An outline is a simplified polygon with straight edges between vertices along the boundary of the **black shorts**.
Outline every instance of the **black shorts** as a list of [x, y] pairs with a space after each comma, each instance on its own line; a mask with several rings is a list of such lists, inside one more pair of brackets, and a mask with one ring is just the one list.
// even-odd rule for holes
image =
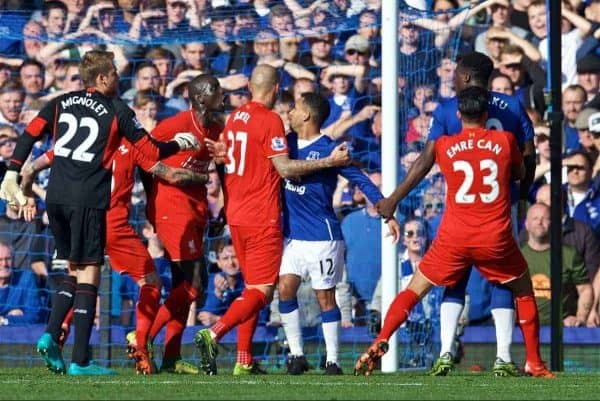
[[102, 264], [104, 259], [106, 232], [106, 210], [81, 207], [77, 206], [47, 203], [47, 211], [50, 227], [54, 236], [58, 259], [65, 259], [74, 264], [85, 265]]

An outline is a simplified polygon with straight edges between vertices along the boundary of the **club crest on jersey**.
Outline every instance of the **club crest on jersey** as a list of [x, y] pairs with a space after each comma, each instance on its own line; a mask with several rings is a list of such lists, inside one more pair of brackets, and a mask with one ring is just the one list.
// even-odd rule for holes
[[271, 146], [272, 150], [277, 151], [281, 151], [285, 149], [286, 148], [286, 144], [284, 138], [282, 137], [274, 137], [273, 139], [272, 137], [272, 142]]
[[307, 157], [306, 156], [306, 160], [316, 160], [320, 159], [320, 152], [314, 151], [310, 151]]

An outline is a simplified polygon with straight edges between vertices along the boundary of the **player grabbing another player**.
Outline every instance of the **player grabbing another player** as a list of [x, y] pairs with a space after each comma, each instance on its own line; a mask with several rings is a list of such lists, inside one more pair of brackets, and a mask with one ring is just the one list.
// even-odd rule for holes
[[227, 153], [224, 184], [225, 212], [245, 283], [245, 290], [232, 304], [224, 316], [210, 328], [200, 330], [194, 337], [201, 354], [202, 368], [209, 374], [216, 374], [217, 341], [234, 327], [238, 326], [238, 351], [234, 374], [248, 374], [252, 372], [253, 363], [251, 351], [252, 339], [258, 319], [258, 312], [271, 300], [281, 263], [283, 241], [281, 223], [280, 179], [306, 175], [321, 169], [345, 165], [350, 161], [346, 144], [339, 145], [328, 157], [316, 160], [289, 160], [283, 123], [280, 117], [271, 110], [277, 98], [279, 86], [277, 70], [267, 65], [259, 65], [253, 70], [249, 84], [252, 100], [232, 112], [224, 129], [225, 145], [221, 142], [215, 144], [215, 156], [222, 157], [225, 146]]
[[[513, 235], [517, 238], [517, 220], [517, 208], [524, 212], [524, 203], [529, 191], [535, 168], [535, 149], [533, 143], [533, 128], [527, 113], [517, 97], [491, 92], [488, 114], [484, 127], [509, 132], [514, 135], [521, 150], [526, 168], [526, 174], [517, 187], [514, 182], [511, 190], [513, 209]], [[462, 131], [461, 121], [457, 116], [458, 106], [457, 97], [443, 100], [433, 113], [428, 140], [423, 151], [410, 169], [405, 179], [389, 197], [382, 200], [377, 204], [378, 211], [385, 217], [394, 212], [398, 203], [430, 170], [434, 162], [434, 145], [436, 140], [445, 135], [455, 135]], [[512, 361], [510, 351], [515, 318], [514, 305], [511, 290], [501, 285], [492, 283], [491, 302], [491, 310], [496, 330], [497, 352], [493, 370], [497, 376], [510, 376], [519, 375], [518, 370]], [[469, 271], [455, 287], [446, 287], [440, 309], [441, 339], [440, 356], [430, 371], [431, 375], [446, 375], [453, 367], [453, 361], [456, 356], [454, 345], [458, 322], [463, 310]], [[454, 85], [457, 92], [472, 86], [486, 88], [494, 67], [490, 58], [482, 53], [472, 52], [459, 56], [454, 77]]]
[[[168, 297], [160, 308], [150, 331], [150, 339], [155, 338], [159, 331], [166, 325], [165, 343], [161, 371], [195, 374], [200, 373], [197, 367], [182, 360], [181, 351], [181, 340], [191, 305], [202, 292], [207, 279], [207, 273], [204, 258], [202, 241], [205, 227], [208, 220], [208, 208], [205, 185], [182, 187], [173, 185], [159, 177], [153, 180], [151, 193], [148, 198], [148, 216], [165, 248], [167, 256], [171, 260], [172, 288]], [[222, 128], [215, 112], [221, 110], [223, 105], [223, 93], [217, 78], [203, 73], [189, 82], [188, 89], [192, 108], [162, 121], [151, 133], [159, 141], [182, 132], [190, 133], [202, 144], [205, 138], [217, 140]], [[201, 149], [181, 152], [164, 159], [163, 163], [169, 166], [189, 169], [200, 174], [208, 174], [208, 167], [212, 160], [207, 149], [204, 145]]]
[[[136, 305], [136, 335], [141, 341], [130, 353], [135, 362], [136, 373], [147, 374], [155, 373], [147, 346], [150, 328], [158, 310], [160, 301], [161, 282], [152, 259], [137, 233], [129, 223], [129, 213], [136, 166], [174, 185], [206, 184], [208, 178], [207, 174], [200, 174], [187, 169], [169, 167], [162, 163], [144, 157], [126, 138], [122, 138], [122, 142], [113, 158], [112, 165], [112, 185], [110, 206], [107, 212], [107, 228], [106, 251], [112, 268], [121, 273], [128, 273], [140, 286], [138, 301]], [[24, 166], [21, 172], [22, 178], [21, 185], [25, 194], [31, 193], [31, 188], [36, 174], [51, 165], [54, 152], [50, 151]], [[59, 345], [63, 344], [68, 334], [72, 316], [72, 308], [63, 321], [63, 333], [59, 340]], [[31, 221], [36, 213], [24, 215], [27, 221]]]
[[[290, 350], [287, 366], [288, 373], [296, 375], [304, 373], [309, 367], [304, 356], [297, 293], [303, 277], [310, 275], [312, 285], [321, 310], [322, 327], [327, 352], [325, 370], [328, 375], [342, 374], [338, 359], [339, 335], [341, 315], [335, 296], [335, 288], [342, 278], [345, 262], [345, 249], [340, 224], [332, 206], [338, 173], [357, 185], [373, 205], [383, 197], [380, 191], [361, 170], [354, 166], [323, 170], [297, 180], [285, 179], [283, 187], [283, 212], [285, 241], [278, 285], [281, 319]], [[335, 146], [335, 141], [320, 132], [320, 127], [330, 113], [329, 102], [317, 93], [304, 93], [289, 113], [290, 126], [293, 132], [287, 136], [290, 158], [304, 160], [318, 159], [329, 155]], [[399, 226], [393, 218], [387, 222], [395, 244], [399, 238]]]
[[80, 73], [87, 89], [59, 96], [46, 105], [30, 123], [20, 137], [3, 182], [0, 186], [0, 196], [11, 205], [25, 206], [27, 202], [17, 183], [17, 176], [34, 143], [46, 134], [53, 134], [55, 139], [53, 167], [50, 174], [46, 199], [49, 224], [56, 242], [57, 258], [69, 260], [69, 274], [53, 298], [50, 316], [46, 331], [39, 339], [36, 347], [51, 370], [60, 374], [66, 371], [58, 341], [63, 320], [70, 308], [74, 308], [75, 337], [72, 360], [67, 373], [73, 375], [102, 375], [114, 372], [90, 361], [89, 342], [95, 315], [101, 264], [104, 258], [106, 231], [106, 211], [110, 202], [111, 163], [122, 137], [126, 137], [136, 149], [146, 157], [156, 160], [163, 156], [196, 146], [195, 138], [182, 134], [172, 142], [160, 144], [152, 140], [137, 121], [132, 110], [116, 97], [118, 90], [118, 76], [111, 52], [88, 51], [80, 62]]
[[527, 265], [512, 234], [510, 192], [511, 179], [522, 179], [524, 172], [523, 160], [514, 136], [508, 132], [484, 129], [490, 93], [484, 88], [470, 87], [458, 93], [458, 107], [463, 129], [458, 135], [440, 137], [435, 144], [435, 156], [447, 183], [447, 204], [437, 236], [429, 250], [425, 254], [406, 290], [399, 293], [388, 309], [380, 334], [366, 352], [360, 356], [355, 366], [355, 374], [371, 375], [377, 361], [387, 352], [389, 336], [406, 320], [409, 313], [423, 295], [434, 286], [453, 286], [460, 280], [472, 264], [490, 281], [504, 284], [512, 290], [515, 298], [519, 324], [522, 330], [526, 351], [525, 372], [533, 376], [549, 378], [556, 376], [545, 367], [539, 352], [539, 318]]

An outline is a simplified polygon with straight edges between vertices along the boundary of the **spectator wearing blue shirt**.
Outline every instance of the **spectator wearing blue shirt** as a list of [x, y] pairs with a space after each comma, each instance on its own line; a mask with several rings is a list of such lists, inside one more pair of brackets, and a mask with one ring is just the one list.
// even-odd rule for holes
[[34, 276], [29, 269], [17, 270], [13, 270], [12, 259], [12, 251], [8, 243], [0, 242], [0, 326], [5, 325], [22, 325], [40, 323], [41, 301]]
[[579, 136], [575, 124], [577, 117], [582, 110], [583, 106], [587, 99], [587, 94], [584, 88], [579, 85], [570, 85], [563, 91], [562, 104], [562, 110], [564, 113], [565, 119], [564, 124], [563, 151], [565, 154], [580, 149]]
[[268, 64], [277, 69], [279, 75], [280, 85], [280, 89], [287, 90], [293, 85], [295, 79], [306, 78], [312, 81], [315, 81], [315, 75], [306, 68], [299, 64], [281, 58], [279, 36], [277, 32], [270, 28], [262, 28], [257, 33], [253, 43], [253, 50], [256, 57], [253, 62], [245, 65], [240, 72], [249, 78], [255, 66], [261, 64]]
[[240, 270], [240, 266], [233, 246], [230, 241], [222, 242], [217, 246], [217, 258], [216, 263], [220, 271], [209, 276], [205, 302], [197, 316], [197, 320], [206, 326], [212, 326], [225, 313], [229, 306], [243, 291], [244, 285]]
[[[26, 222], [22, 219], [19, 219], [17, 213], [13, 210], [6, 207], [6, 202], [0, 199], [0, 240], [8, 243], [12, 247], [11, 252], [14, 256], [15, 265], [21, 268], [31, 268], [35, 274], [44, 278], [48, 275], [45, 262], [46, 252], [46, 245], [43, 237], [41, 219], [37, 218], [34, 222]], [[4, 176], [7, 164], [14, 151], [16, 142], [18, 135], [17, 131], [12, 127], [0, 124], [0, 177]]]
[[[21, 52], [22, 42], [19, 38], [29, 18], [29, 13], [19, 10], [10, 10], [2, 9], [0, 12], [0, 33], [3, 38], [0, 42], [0, 54], [6, 57], [14, 57], [19, 56]], [[41, 29], [39, 34], [41, 34]]]
[[592, 181], [592, 162], [588, 153], [581, 151], [576, 151], [567, 156], [564, 161], [564, 166], [567, 171], [567, 207], [568, 215], [589, 225], [597, 237], [600, 238], [600, 180]]
[[[381, 247], [381, 218], [372, 204], [367, 201], [367, 206], [348, 214], [341, 223], [341, 228], [346, 247], [346, 259], [347, 279], [351, 286], [353, 294], [357, 301], [355, 305], [355, 318], [354, 322], [356, 326], [362, 326], [366, 324], [366, 307], [371, 301], [376, 286], [381, 274], [381, 255], [379, 251]], [[381, 173], [372, 173], [368, 176], [376, 186], [381, 187]]]
[[248, 57], [244, 49], [236, 44], [233, 31], [235, 24], [234, 18], [236, 13], [233, 8], [226, 6], [215, 8], [211, 14], [210, 27], [212, 37], [207, 46], [207, 55], [210, 61], [210, 69], [217, 77], [222, 77], [239, 72], [243, 66], [249, 62]]

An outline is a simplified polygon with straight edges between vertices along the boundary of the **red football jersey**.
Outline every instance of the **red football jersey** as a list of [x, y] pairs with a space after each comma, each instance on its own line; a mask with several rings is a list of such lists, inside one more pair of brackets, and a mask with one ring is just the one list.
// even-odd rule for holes
[[111, 192], [110, 209], [118, 205], [123, 205], [128, 208], [131, 201], [132, 190], [135, 182], [134, 176], [135, 168], [136, 164], [145, 171], [149, 170], [157, 164], [159, 160], [151, 160], [138, 151], [127, 139], [123, 137], [119, 146], [113, 156], [112, 163]]
[[223, 132], [227, 143], [227, 160], [224, 187], [225, 209], [227, 220], [229, 225], [262, 226], [279, 225], [281, 216], [280, 193], [280, 176], [269, 158], [276, 156], [288, 154], [288, 149], [283, 122], [279, 116], [260, 103], [254, 102], [248, 102], [231, 113]]
[[438, 236], [462, 246], [476, 246], [499, 245], [512, 240], [510, 185], [513, 169], [522, 164], [522, 157], [514, 136], [508, 132], [478, 128], [469, 128], [454, 136], [444, 136], [436, 140], [435, 147], [436, 159], [447, 182], [446, 207], [438, 232]]
[[[192, 150], [181, 151], [160, 161], [169, 166], [179, 168], [185, 168], [200, 173], [207, 174], [209, 165], [212, 160], [204, 143], [205, 138], [217, 140], [221, 131], [221, 126], [216, 122], [207, 128], [203, 127], [197, 119], [192, 110], [187, 110], [164, 120], [154, 128], [151, 134], [155, 139], [162, 141], [170, 141], [178, 133], [191, 133], [196, 136], [201, 145], [200, 151]], [[156, 177], [153, 181], [152, 195], [149, 200], [151, 204], [151, 209], [155, 208], [160, 213], [164, 211], [177, 212], [199, 212], [205, 215], [207, 207], [206, 190], [205, 185], [181, 186], [174, 186]]]

